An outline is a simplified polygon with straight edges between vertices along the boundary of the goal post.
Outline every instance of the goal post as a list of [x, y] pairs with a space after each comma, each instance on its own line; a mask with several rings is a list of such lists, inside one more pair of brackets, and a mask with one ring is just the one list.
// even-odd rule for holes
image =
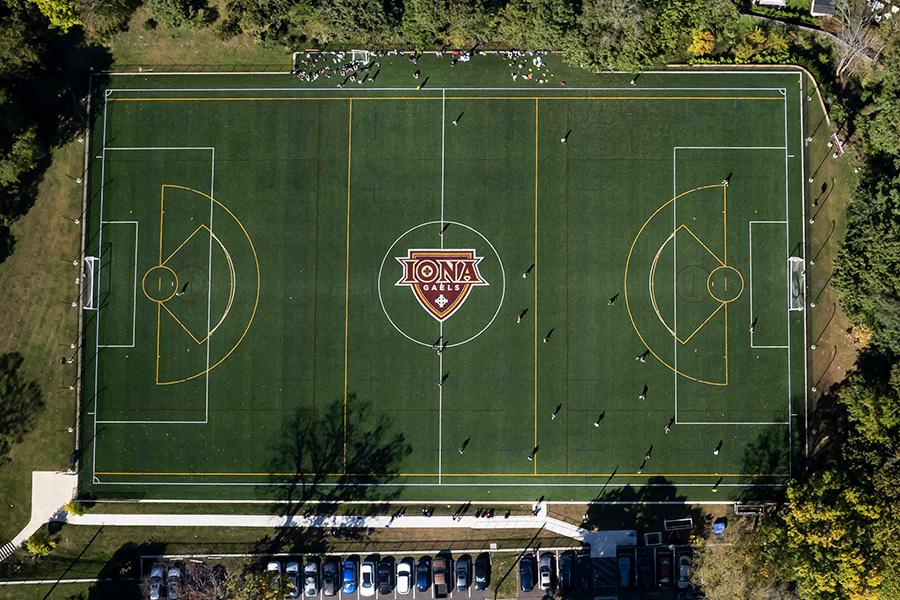
[[352, 49], [351, 52], [351, 61], [356, 63], [367, 64], [371, 61], [371, 54], [369, 50], [364, 50]]
[[794, 311], [803, 310], [805, 303], [805, 262], [803, 258], [793, 256], [788, 258], [789, 266], [789, 310]]
[[99, 270], [99, 257], [88, 256], [83, 259], [82, 272], [81, 300], [83, 309], [88, 310], [97, 310], [98, 306], [98, 287], [96, 283], [96, 275]]

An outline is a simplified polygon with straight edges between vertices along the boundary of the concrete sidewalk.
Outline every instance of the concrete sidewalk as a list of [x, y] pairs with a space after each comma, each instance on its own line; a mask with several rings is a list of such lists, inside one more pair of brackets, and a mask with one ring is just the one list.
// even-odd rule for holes
[[32, 476], [32, 500], [30, 520], [15, 538], [0, 549], [0, 561], [4, 560], [10, 556], [48, 521], [56, 519], [65, 514], [62, 510], [63, 506], [75, 497], [77, 489], [77, 477], [75, 473], [61, 472], [49, 472], [33, 471]]

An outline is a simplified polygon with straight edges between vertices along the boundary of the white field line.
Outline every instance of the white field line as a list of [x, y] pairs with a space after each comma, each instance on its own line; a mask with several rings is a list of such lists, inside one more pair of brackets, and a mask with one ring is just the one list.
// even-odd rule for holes
[[[756, 91], [779, 92], [785, 88], [757, 87], [661, 87], [635, 88], [626, 84], [618, 87], [568, 87], [555, 90], [540, 88], [514, 87], [452, 87], [440, 88], [444, 91], [513, 91], [527, 93], [539, 93], [544, 97], [555, 97], [547, 92], [554, 92], [557, 96], [564, 97], [566, 91], [609, 91], [622, 92], [627, 91], [631, 93], [642, 92], [673, 91]], [[234, 87], [212, 88], [107, 88], [107, 93], [148, 92], [255, 92], [328, 92], [334, 94], [348, 93], [347, 88], [321, 87], [308, 87], [296, 86], [294, 87]], [[410, 87], [364, 87], [348, 92], [356, 95], [366, 92], [422, 91], [415, 86]]]
[[[102, 222], [107, 225], [112, 224], [133, 224], [135, 228], [134, 259], [134, 264], [133, 269], [134, 273], [133, 294], [133, 307], [132, 334], [130, 344], [97, 344], [101, 348], [133, 348], [135, 344], [136, 320], [137, 289], [137, 272], [138, 256], [139, 234], [139, 225], [138, 221], [117, 221], [111, 220]], [[96, 283], [99, 285], [99, 281]]]
[[[441, 148], [440, 215], [439, 233], [441, 250], [444, 248], [444, 237], [445, 215], [444, 209], [445, 189], [445, 160], [446, 98], [445, 91], [442, 89], [441, 112]], [[438, 422], [439, 428], [438, 451], [438, 484], [442, 484], [442, 427], [443, 415], [442, 411], [443, 397], [443, 387], [442, 383], [443, 373], [443, 321], [439, 321], [439, 343], [442, 349], [438, 353], [438, 364], [439, 368], [438, 379]]]
[[[800, 108], [800, 155], [801, 185], [802, 243], [804, 273], [807, 265], [806, 210], [807, 196], [806, 192], [807, 184], [807, 178], [805, 170], [805, 126], [803, 106], [804, 107], [803, 73], [800, 73], [800, 96], [799, 100]], [[808, 372], [809, 360], [806, 359], [806, 349], [808, 345], [808, 314], [806, 310], [807, 302], [807, 276], [803, 277], [804, 290], [803, 327], [804, 351], [804, 451], [807, 458], [809, 454], [808, 403], [808, 397], [810, 384]]]
[[211, 150], [210, 197], [209, 230], [210, 236], [208, 254], [208, 289], [207, 316], [206, 359], [205, 388], [204, 393], [205, 409], [204, 422], [208, 422], [209, 418], [210, 354], [211, 343], [212, 339], [211, 318], [212, 268], [212, 244], [215, 237], [213, 226], [214, 201], [211, 199], [215, 197], [215, 150], [214, 146]]
[[[100, 203], [98, 219], [99, 223], [98, 240], [98, 263], [95, 275], [99, 288], [100, 274], [102, 263], [103, 210], [105, 185], [105, 156], [106, 152], [108, 93], [104, 97], [101, 157]], [[99, 340], [100, 336], [100, 315], [101, 311], [98, 303], [95, 325], [95, 358], [93, 428], [91, 443], [92, 447], [92, 481], [97, 482], [96, 471], [97, 425], [98, 403], [98, 389], [100, 354]]]
[[[566, 488], [570, 487], [579, 488], [590, 487], [588, 483], [450, 483], [429, 483], [318, 483], [318, 487], [374, 487], [401, 488], [414, 487], [469, 488], [476, 487], [499, 488], [507, 487], [520, 488]], [[258, 482], [191, 482], [157, 481], [153, 482], [141, 481], [94, 481], [96, 485], [137, 486], [186, 486], [190, 487], [201, 486], [205, 487], [216, 486], [243, 487], [274, 487], [283, 486], [283, 483]], [[786, 483], [719, 483], [718, 487], [751, 488], [785, 487]], [[679, 483], [674, 484], [679, 487], [711, 487], [711, 483]], [[635, 484], [630, 482], [603, 484], [607, 487], [618, 487], [633, 488]], [[640, 487], [672, 487], [673, 483], [642, 483]], [[493, 504], [516, 502], [499, 500]], [[586, 498], [581, 504], [591, 502], [590, 498]], [[788, 478], [787, 473], [776, 476]], [[523, 473], [522, 477], [534, 477]], [[759, 425], [759, 423], [746, 423], [750, 425]], [[734, 500], [723, 503], [733, 504]], [[439, 499], [431, 502], [440, 502]], [[785, 423], [774, 423], [782, 425]]]
[[[786, 70], [749, 68], [745, 69], [720, 70], [706, 69], [689, 69], [682, 65], [673, 64], [670, 70], [658, 70], [642, 71], [641, 74], [670, 75], [694, 75], [709, 74], [746, 75], [758, 75], [762, 74], [769, 75], [777, 74], [784, 75], [796, 75], [800, 69]], [[159, 71], [146, 70], [142, 71], [101, 71], [104, 75], [135, 76], [141, 77], [156, 76], [187, 75], [212, 76], [235, 75], [259, 75], [288, 77], [289, 73], [283, 70], [277, 71]], [[603, 75], [616, 74], [634, 76], [634, 71], [620, 71], [610, 70], [597, 73]]]
[[791, 270], [789, 266], [790, 250], [789, 211], [788, 140], [788, 128], [787, 95], [785, 94], [783, 105], [784, 157], [784, 183], [785, 203], [784, 207], [785, 233], [786, 295], [785, 299], [787, 342], [788, 346], [787, 357], [787, 391], [788, 449], [789, 473], [793, 472], [792, 440], [793, 442], [791, 417], [792, 413], [791, 374], [791, 318], [789, 310], [790, 306], [790, 284]]

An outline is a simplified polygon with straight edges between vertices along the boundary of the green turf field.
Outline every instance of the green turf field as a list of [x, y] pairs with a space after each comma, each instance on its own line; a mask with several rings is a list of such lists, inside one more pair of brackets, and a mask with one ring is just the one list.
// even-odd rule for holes
[[[740, 497], [774, 497], [804, 454], [804, 311], [789, 309], [792, 276], [788, 257], [804, 257], [803, 111], [807, 92], [798, 72], [675, 72], [601, 76], [560, 71], [568, 85], [512, 82], [505, 59], [486, 56], [454, 69], [433, 56], [413, 67], [405, 58], [383, 59], [378, 82], [338, 89], [331, 80], [314, 87], [287, 75], [113, 75], [94, 86], [85, 254], [93, 257], [94, 307], [84, 311], [82, 490], [97, 496], [264, 498], [298, 484], [308, 496], [351, 499], [385, 496], [424, 500], [587, 500], [727, 500]], [[421, 91], [410, 75], [416, 67], [429, 77]]]

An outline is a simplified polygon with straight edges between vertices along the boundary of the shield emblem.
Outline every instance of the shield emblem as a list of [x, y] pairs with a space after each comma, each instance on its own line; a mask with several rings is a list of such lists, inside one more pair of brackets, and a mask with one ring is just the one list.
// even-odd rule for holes
[[395, 257], [402, 267], [402, 276], [395, 286], [409, 286], [420, 305], [439, 322], [443, 322], [457, 311], [464, 303], [473, 287], [490, 285], [481, 275], [478, 266], [484, 257], [477, 256], [475, 249], [408, 249], [406, 257]]

